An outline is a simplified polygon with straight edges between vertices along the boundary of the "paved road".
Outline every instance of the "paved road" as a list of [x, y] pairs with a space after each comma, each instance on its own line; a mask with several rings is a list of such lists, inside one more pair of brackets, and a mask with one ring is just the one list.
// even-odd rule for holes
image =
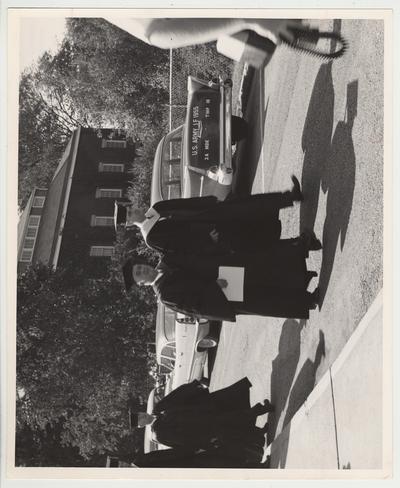
[[245, 115], [251, 127], [251, 136], [238, 148], [239, 168], [238, 192], [249, 190], [253, 192], [284, 190], [291, 186], [290, 175], [295, 173], [301, 181], [305, 196], [303, 204], [281, 212], [284, 236], [295, 236], [305, 227], [313, 228], [323, 242], [324, 252], [312, 253], [309, 260], [309, 268], [319, 271], [319, 283], [323, 297], [320, 310], [311, 312], [309, 321], [240, 316], [236, 324], [224, 323], [211, 380], [211, 389], [220, 388], [247, 375], [253, 383], [252, 398], [254, 402], [266, 397], [271, 398], [277, 409], [276, 414], [270, 420], [270, 440], [282, 430], [341, 351], [382, 286], [383, 198], [383, 23], [379, 21], [326, 21], [324, 27], [339, 30], [349, 40], [350, 49], [345, 57], [332, 63], [323, 63], [315, 58], [296, 54], [286, 48], [279, 48], [266, 68], [257, 72], [254, 78]]

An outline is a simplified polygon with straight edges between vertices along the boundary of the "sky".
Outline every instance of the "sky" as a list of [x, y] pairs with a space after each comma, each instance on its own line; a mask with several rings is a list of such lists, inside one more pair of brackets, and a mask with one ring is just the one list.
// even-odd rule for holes
[[55, 51], [59, 43], [62, 41], [65, 29], [65, 17], [50, 17], [46, 18], [32, 17], [30, 18], [21, 18], [20, 31], [20, 71], [34, 63], [46, 50]]

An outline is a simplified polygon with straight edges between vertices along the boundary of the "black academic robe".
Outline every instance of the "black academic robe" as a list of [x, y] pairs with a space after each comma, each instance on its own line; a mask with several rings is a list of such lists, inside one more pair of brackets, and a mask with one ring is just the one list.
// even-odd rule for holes
[[[292, 241], [284, 242], [280, 241], [275, 245], [271, 246], [262, 254], [243, 254], [216, 256], [196, 256], [174, 255], [164, 256], [159, 265], [162, 274], [153, 287], [160, 300], [168, 307], [191, 316], [208, 318], [212, 320], [220, 320], [235, 321], [236, 314], [247, 314], [276, 317], [293, 318], [308, 318], [311, 304], [311, 294], [306, 291], [309, 279], [307, 272], [303, 248]], [[245, 268], [244, 281], [244, 302], [229, 302], [217, 282], [219, 266], [236, 266]]]
[[214, 409], [222, 411], [228, 411], [231, 409], [247, 409], [250, 405], [250, 390], [251, 384], [247, 377], [225, 388], [212, 392], [202, 385], [199, 381], [195, 380], [188, 384], [184, 384], [173, 390], [156, 404], [153, 411], [156, 414], [165, 411], [170, 411], [175, 409], [179, 409], [183, 406], [187, 407], [192, 406], [205, 409]]
[[231, 457], [244, 458], [258, 463], [261, 459], [265, 440], [264, 433], [254, 425], [257, 417], [250, 406], [249, 395], [250, 382], [245, 378], [230, 386], [212, 393], [205, 389], [196, 381], [180, 387], [172, 392], [159, 402], [153, 412], [157, 417], [152, 426], [156, 438], [160, 443], [174, 448], [187, 450], [224, 448], [225, 454]]
[[[266, 245], [279, 239], [281, 232], [281, 223], [279, 219], [279, 209], [293, 205], [291, 192], [277, 193], [251, 195], [219, 202], [215, 197], [198, 197], [186, 199], [176, 199], [157, 202], [153, 207], [160, 215], [160, 219], [155, 223], [145, 237], [147, 245], [161, 252], [197, 253], [206, 254], [224, 253], [232, 250], [238, 252], [261, 249]], [[220, 236], [217, 245], [211, 238], [209, 233], [215, 229]]]
[[139, 467], [180, 468], [265, 468], [266, 466], [260, 463], [260, 454], [256, 460], [254, 455], [252, 460], [243, 449], [235, 445], [234, 449], [228, 446], [216, 447], [212, 447], [206, 450], [198, 450], [183, 448], [174, 448], [164, 449], [136, 455], [134, 462], [135, 466]]

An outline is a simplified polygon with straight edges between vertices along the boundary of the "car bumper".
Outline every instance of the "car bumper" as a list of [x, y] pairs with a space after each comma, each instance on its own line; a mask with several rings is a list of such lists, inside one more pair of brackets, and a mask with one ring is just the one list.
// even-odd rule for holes
[[220, 161], [218, 167], [208, 170], [207, 175], [208, 177], [222, 185], [231, 185], [233, 176], [232, 161], [232, 140], [231, 136], [232, 104], [232, 83], [228, 80], [224, 82], [220, 82], [220, 94], [221, 98], [220, 109], [220, 129]]

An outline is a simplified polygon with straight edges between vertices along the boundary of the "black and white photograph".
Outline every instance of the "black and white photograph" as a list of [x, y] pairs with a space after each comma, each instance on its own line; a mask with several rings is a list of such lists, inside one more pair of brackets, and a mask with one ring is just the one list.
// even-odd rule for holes
[[128, 9], [77, 10], [10, 8], [8, 12], [8, 86], [9, 92], [8, 143], [8, 192], [7, 303], [7, 432], [7, 467], [10, 478], [58, 477], [61, 467], [103, 478], [192, 478], [284, 479], [295, 471], [300, 478], [392, 477], [391, 300], [391, 102], [392, 10], [214, 10], [179, 11]]

